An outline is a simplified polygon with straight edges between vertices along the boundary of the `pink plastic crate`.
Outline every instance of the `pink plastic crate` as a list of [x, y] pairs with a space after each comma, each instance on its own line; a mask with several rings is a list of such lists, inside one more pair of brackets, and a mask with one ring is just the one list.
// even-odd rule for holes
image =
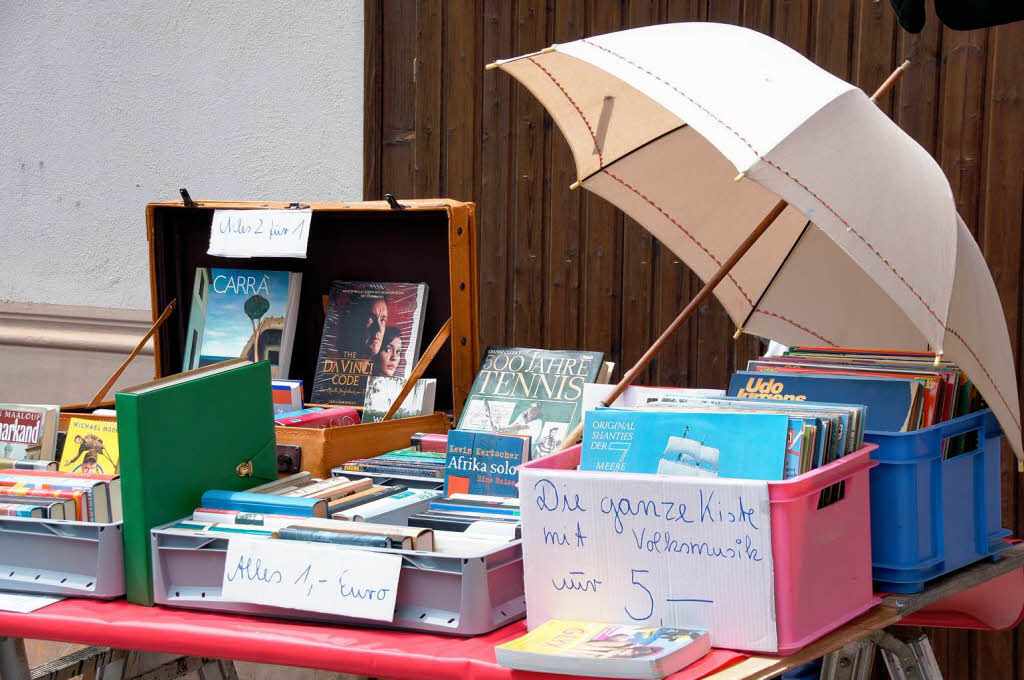
[[[869, 480], [869, 470], [877, 464], [869, 458], [876, 445], [868, 444], [861, 450], [791, 480], [768, 482], [771, 519], [778, 654], [793, 653], [879, 603], [872, 589]], [[523, 466], [533, 470], [573, 470], [579, 466], [580, 446], [530, 462]], [[528, 559], [523, 568], [529, 569]]]

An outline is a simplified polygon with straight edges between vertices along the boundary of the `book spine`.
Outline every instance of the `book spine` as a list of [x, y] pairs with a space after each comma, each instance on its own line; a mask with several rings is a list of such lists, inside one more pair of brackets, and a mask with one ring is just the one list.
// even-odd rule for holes
[[388, 464], [372, 465], [360, 464], [355, 466], [345, 465], [344, 468], [347, 471], [371, 473], [372, 474], [397, 474], [411, 476], [417, 476], [427, 478], [444, 478], [444, 473], [443, 469], [436, 469]]
[[408, 527], [418, 527], [444, 531], [464, 532], [470, 526], [471, 522], [425, 515], [414, 515], [408, 519]]
[[334, 531], [293, 527], [285, 527], [277, 531], [279, 539], [305, 541], [367, 547], [392, 548], [392, 540], [389, 536], [373, 534], [350, 534]]
[[211, 490], [204, 493], [201, 500], [203, 507], [215, 509], [235, 510], [246, 513], [275, 514], [298, 516], [325, 516], [327, 502], [321, 499], [287, 497], [270, 494], [253, 494], [245, 492], [237, 492], [217, 490]]
[[336, 503], [328, 505], [330, 514], [359, 506], [397, 494], [406, 490], [405, 486], [395, 485], [397, 486], [387, 487], [375, 492], [349, 499], [344, 499]]
[[123, 528], [126, 597], [132, 603], [148, 606], [154, 605], [151, 580], [150, 528], [140, 519], [145, 516], [146, 502], [141, 471], [143, 455], [142, 450], [139, 403], [141, 395], [116, 394], [115, 399], [119, 425], [120, 472], [122, 480], [122, 501], [126, 518], [133, 513], [140, 513], [138, 522], [126, 522]]

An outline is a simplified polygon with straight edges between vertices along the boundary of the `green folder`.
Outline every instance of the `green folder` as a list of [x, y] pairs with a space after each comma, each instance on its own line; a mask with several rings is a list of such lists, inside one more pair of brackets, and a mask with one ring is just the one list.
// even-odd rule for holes
[[245, 360], [231, 360], [117, 392], [115, 397], [118, 425], [122, 487], [125, 578], [128, 601], [153, 606], [152, 562], [150, 529], [188, 516], [199, 506], [202, 493], [209, 489], [242, 490], [277, 479], [277, 471], [270, 368], [269, 362], [253, 363]]

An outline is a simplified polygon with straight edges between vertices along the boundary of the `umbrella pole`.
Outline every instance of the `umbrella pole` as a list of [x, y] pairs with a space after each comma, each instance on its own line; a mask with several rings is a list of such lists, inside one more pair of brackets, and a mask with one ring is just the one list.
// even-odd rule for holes
[[[650, 362], [683, 324], [696, 312], [698, 308], [711, 294], [717, 286], [728, 274], [737, 263], [781, 214], [788, 205], [786, 201], [780, 200], [723, 264], [636, 363], [623, 377], [601, 404], [603, 406], [613, 403], [647, 366]], [[560, 448], [565, 448], [575, 443], [581, 437], [583, 426], [581, 422], [564, 440]]]
[[[735, 265], [780, 215], [789, 204], [781, 199], [762, 220], [682, 311], [663, 332], [636, 363], [624, 376], [600, 405], [607, 406], [615, 401], [646, 367], [658, 352], [709, 296]], [[911, 63], [907, 60], [894, 70], [870, 98], [874, 102], [885, 95], [901, 77]], [[561, 450], [573, 445], [581, 438], [583, 429], [582, 421], [563, 441], [559, 448]], [[745, 172], [734, 178], [738, 181], [744, 178]], [[743, 330], [738, 328], [737, 336]], [[935, 362], [941, 359], [938, 355]]]

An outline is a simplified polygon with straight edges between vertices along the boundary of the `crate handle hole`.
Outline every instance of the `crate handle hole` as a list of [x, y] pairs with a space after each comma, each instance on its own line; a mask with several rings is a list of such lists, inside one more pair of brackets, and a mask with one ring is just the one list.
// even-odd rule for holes
[[845, 498], [845, 479], [827, 487], [820, 492], [817, 507], [817, 509], [821, 509], [839, 502]]

